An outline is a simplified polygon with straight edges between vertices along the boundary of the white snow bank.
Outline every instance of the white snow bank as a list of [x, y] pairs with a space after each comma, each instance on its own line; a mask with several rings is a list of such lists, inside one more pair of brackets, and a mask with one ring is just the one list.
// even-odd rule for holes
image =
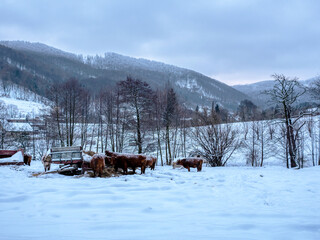
[[0, 239], [70, 239], [167, 239], [173, 240], [218, 239], [320, 239], [320, 194], [319, 181], [320, 167], [297, 170], [288, 169], [281, 167], [253, 168], [242, 167], [214, 168], [203, 167], [203, 172], [197, 172], [193, 168], [190, 173], [185, 169], [178, 170], [171, 167], [156, 167], [155, 171], [147, 169], [145, 175], [130, 175], [113, 178], [68, 177], [56, 174], [49, 174], [38, 177], [29, 177], [33, 171], [44, 171], [40, 161], [35, 161], [32, 166], [10, 167], [0, 167]]

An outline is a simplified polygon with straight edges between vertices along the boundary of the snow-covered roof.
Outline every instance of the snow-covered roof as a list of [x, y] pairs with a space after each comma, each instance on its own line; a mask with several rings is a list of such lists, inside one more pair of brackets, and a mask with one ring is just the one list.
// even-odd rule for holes
[[18, 151], [18, 152], [11, 156], [12, 157], [4, 158], [0, 159], [0, 162], [4, 163], [5, 162], [23, 162], [24, 160], [23, 155], [21, 151]]

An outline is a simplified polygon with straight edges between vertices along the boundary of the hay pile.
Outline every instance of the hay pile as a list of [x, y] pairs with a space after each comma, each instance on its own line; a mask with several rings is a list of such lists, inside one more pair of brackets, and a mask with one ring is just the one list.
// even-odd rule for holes
[[[117, 177], [123, 174], [120, 173], [115, 171], [114, 167], [107, 167], [103, 170], [102, 177], [105, 178], [113, 177]], [[90, 177], [94, 177], [93, 175], [93, 171], [89, 171], [88, 173]], [[98, 177], [97, 174], [96, 177]]]
[[51, 174], [58, 173], [58, 171], [53, 171], [49, 172], [38, 172], [32, 173], [33, 178], [34, 177], [37, 177], [42, 175]]
[[[102, 178], [118, 177], [122, 175], [123, 175], [123, 172], [121, 170], [117, 172], [115, 171], [114, 167], [110, 166], [108, 167], [106, 167], [103, 171]], [[56, 174], [54, 173], [62, 174], [57, 171], [52, 171], [48, 172], [36, 172], [32, 173], [32, 177], [36, 177], [48, 174]], [[82, 177], [95, 177], [93, 176], [93, 172], [92, 170], [88, 170], [87, 173], [83, 174], [78, 174], [80, 175], [74, 174], [70, 174], [71, 176]], [[128, 171], [128, 174], [126, 175], [133, 175], [133, 171]], [[96, 177], [98, 177], [98, 174], [96, 174]], [[63, 175], [67, 175], [69, 174], [65, 174]]]

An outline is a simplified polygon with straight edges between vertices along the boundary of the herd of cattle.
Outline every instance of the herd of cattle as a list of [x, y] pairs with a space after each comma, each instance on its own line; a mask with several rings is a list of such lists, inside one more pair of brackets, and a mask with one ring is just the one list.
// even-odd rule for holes
[[[144, 174], [147, 167], [149, 167], [154, 171], [157, 160], [157, 158], [141, 154], [127, 154], [105, 151], [105, 154], [96, 154], [90, 151], [87, 152], [83, 151], [83, 153], [90, 156], [90, 162], [84, 164], [88, 164], [93, 171], [95, 177], [97, 174], [101, 177], [106, 166], [115, 168], [114, 169], [116, 173], [121, 168], [123, 174], [128, 174], [128, 168], [132, 169], [134, 174], [137, 168], [141, 168], [141, 174]], [[174, 163], [174, 167], [179, 166], [187, 168], [190, 173], [190, 168], [197, 168], [197, 172], [202, 170], [203, 159], [196, 157], [191, 158], [186, 158], [178, 160]], [[50, 159], [43, 157], [42, 160], [45, 170], [45, 171], [50, 170]]]
[[[101, 177], [103, 171], [106, 166], [113, 166], [116, 172], [117, 172], [120, 167], [125, 175], [128, 173], [128, 168], [132, 169], [134, 174], [137, 168], [141, 168], [141, 174], [144, 174], [147, 167], [150, 167], [153, 171], [157, 162], [157, 158], [140, 154], [127, 154], [105, 151], [105, 154], [94, 154], [90, 162], [90, 166], [93, 171], [94, 175], [98, 174]], [[197, 171], [201, 171], [202, 169], [203, 160], [201, 158], [197, 158], [193, 157], [194, 158], [186, 158], [178, 160], [174, 163], [174, 166], [180, 165], [188, 169], [189, 173], [191, 168], [197, 168]]]

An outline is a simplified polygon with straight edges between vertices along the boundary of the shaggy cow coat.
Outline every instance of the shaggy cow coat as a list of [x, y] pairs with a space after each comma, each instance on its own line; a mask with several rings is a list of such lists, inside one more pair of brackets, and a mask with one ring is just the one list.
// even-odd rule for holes
[[146, 156], [145, 155], [137, 154], [138, 155], [132, 154], [123, 154], [107, 151], [105, 151], [106, 155], [112, 158], [110, 160], [111, 165], [113, 165], [115, 169], [115, 171], [118, 171], [118, 168], [122, 168], [125, 175], [126, 173], [127, 175], [127, 170], [128, 168], [132, 168], [134, 174], [136, 169], [136, 168], [140, 167], [141, 169], [141, 174], [145, 173], [145, 169], [147, 164]]
[[25, 153], [24, 156], [24, 163], [25, 165], [29, 165], [30, 166], [32, 158], [32, 156], [28, 154]]
[[176, 164], [178, 165], [182, 165], [183, 167], [188, 169], [189, 173], [190, 172], [190, 168], [197, 168], [197, 170], [198, 172], [202, 170], [203, 159], [199, 158], [191, 157], [193, 158], [188, 158], [177, 160]]
[[100, 178], [101, 177], [104, 169], [105, 167], [105, 155], [95, 154], [92, 158], [90, 162], [90, 167], [92, 168], [94, 175], [95, 178], [96, 174], [97, 172]]
[[44, 155], [42, 158], [42, 162], [44, 166], [45, 172], [50, 170], [51, 162], [51, 155]]
[[154, 170], [155, 169], [156, 161], [157, 163], [157, 158], [153, 157], [151, 157], [147, 156], [146, 161], [147, 161], [146, 166], [151, 168], [151, 170]]

